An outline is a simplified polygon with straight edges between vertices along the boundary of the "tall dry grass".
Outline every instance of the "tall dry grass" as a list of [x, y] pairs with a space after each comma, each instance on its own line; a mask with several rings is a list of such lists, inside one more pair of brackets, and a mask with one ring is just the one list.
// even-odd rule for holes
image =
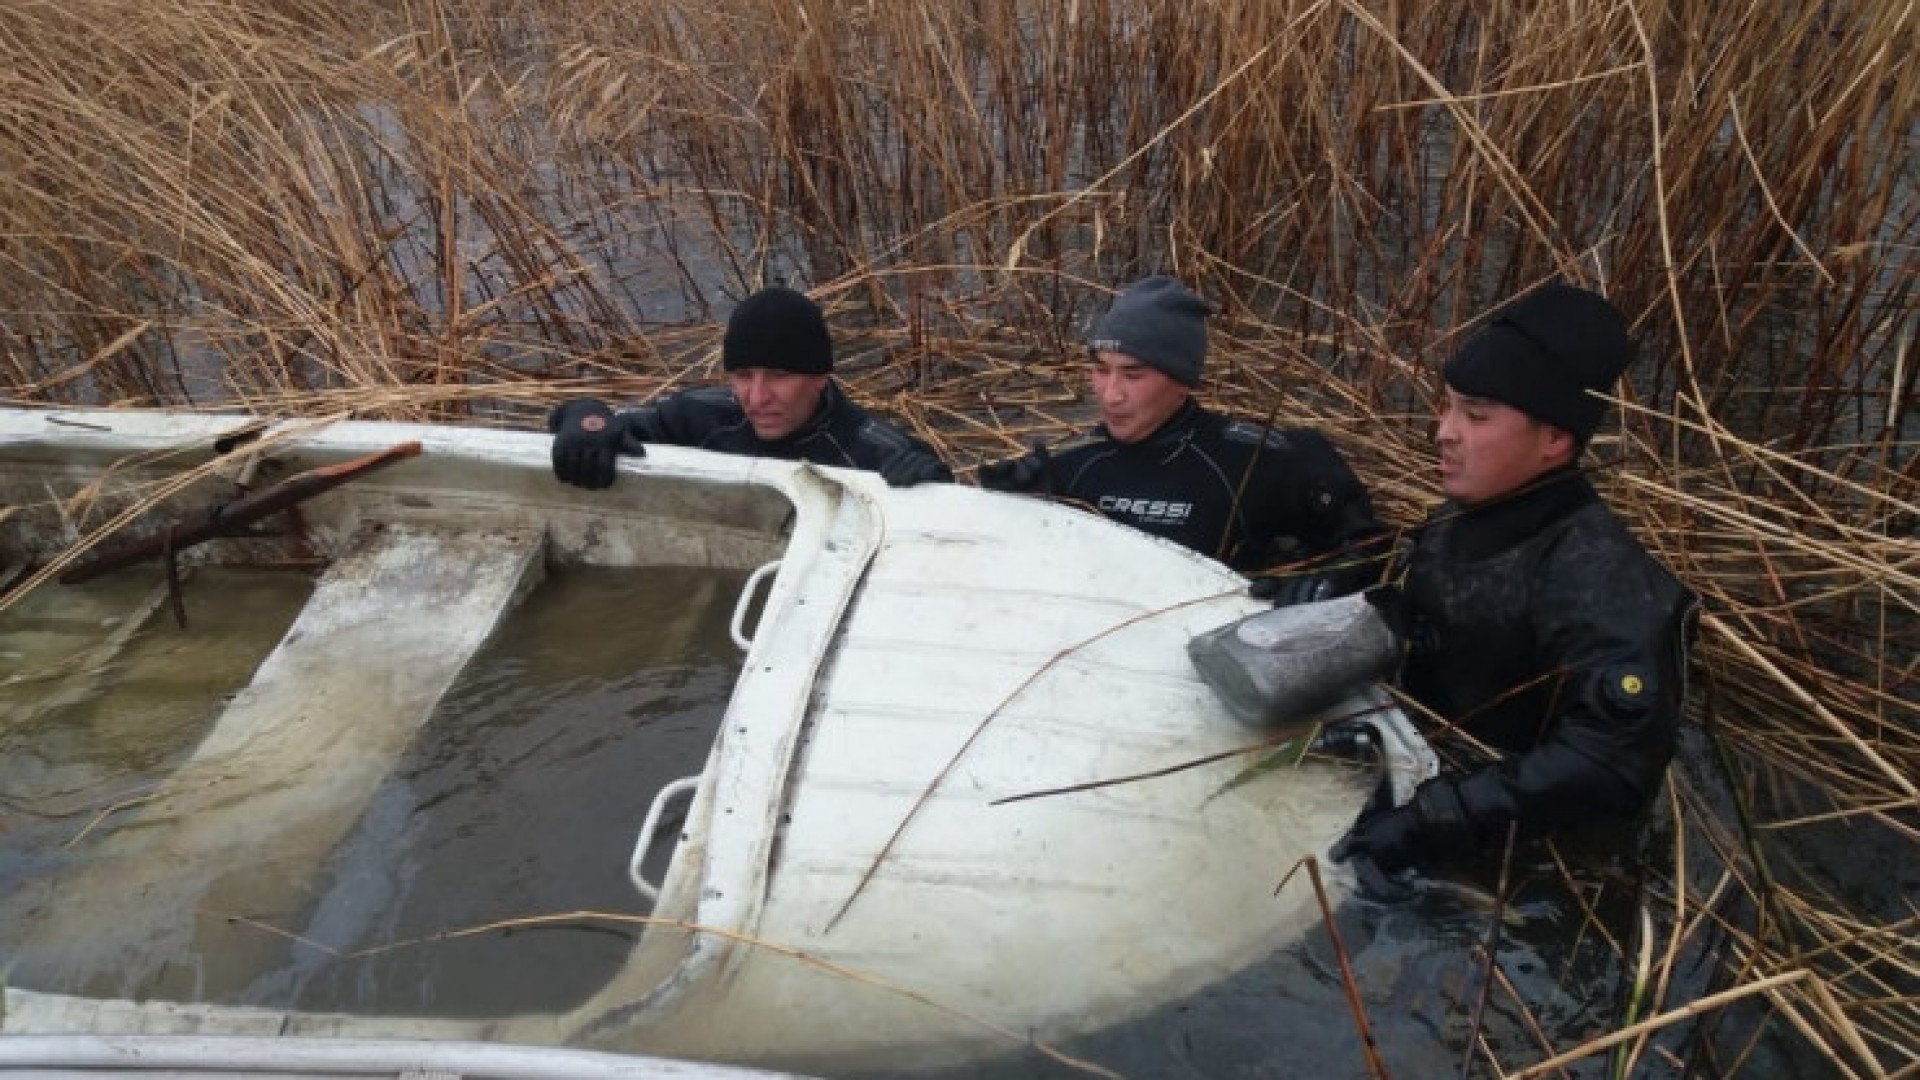
[[[777, 277], [830, 303], [854, 394], [925, 433], [963, 466], [1072, 429], [1081, 416], [1076, 335], [1114, 283], [1153, 269], [1178, 273], [1222, 303], [1207, 397], [1226, 409], [1323, 428], [1349, 452], [1393, 521], [1410, 524], [1435, 497], [1426, 442], [1435, 364], [1488, 306], [1554, 274], [1604, 288], [1633, 318], [1643, 355], [1594, 463], [1612, 502], [1705, 600], [1693, 712], [1715, 751], [1718, 773], [1676, 772], [1669, 803], [1697, 844], [1658, 870], [1644, 1017], [1676, 1009], [1678, 956], [1711, 940], [1729, 966], [1721, 989], [1767, 1010], [1845, 1076], [1920, 1071], [1913, 897], [1920, 775], [1920, 475], [1916, 475], [1916, 32], [1911, 0], [1489, 4], [1334, 1], [707, 0], [701, 3], [304, 0], [68, 0], [7, 5], [0, 29], [0, 381], [10, 402], [193, 406], [531, 424], [544, 403], [577, 389], [633, 397], [710, 374], [717, 313], [748, 288]], [[1736, 1073], [1745, 1057], [1722, 1047], [1697, 1063]]]

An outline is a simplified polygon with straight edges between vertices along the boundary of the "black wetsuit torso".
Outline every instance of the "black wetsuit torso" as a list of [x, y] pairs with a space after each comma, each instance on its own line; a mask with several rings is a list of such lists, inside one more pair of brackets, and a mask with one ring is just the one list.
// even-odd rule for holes
[[1215, 414], [1190, 401], [1149, 437], [1134, 443], [1118, 443], [1100, 426], [1084, 439], [1048, 453], [1033, 481], [1017, 490], [1081, 502], [1108, 517], [1246, 570], [1307, 557], [1335, 555], [1361, 560], [1375, 550], [1384, 533], [1365, 490], [1334, 446], [1318, 433], [1304, 430], [1281, 431]]
[[1686, 655], [1695, 607], [1693, 596], [1632, 537], [1577, 470], [1551, 473], [1521, 495], [1470, 511], [1447, 503], [1430, 515], [1404, 559], [1402, 583], [1410, 643], [1400, 685], [1416, 701], [1506, 757], [1476, 770], [1441, 777], [1420, 801], [1431, 818], [1428, 856], [1439, 859], [1499, 845], [1510, 821], [1526, 836], [1635, 816], [1657, 789], [1674, 748], [1684, 693]]
[[[790, 435], [773, 441], [759, 438], [729, 389], [720, 385], [679, 391], [618, 415], [626, 438], [637, 442], [685, 446], [743, 455], [795, 460], [876, 471], [892, 456], [910, 447], [938, 457], [921, 441], [870, 415], [829, 380], [813, 417]], [[951, 480], [950, 470], [940, 479]]]

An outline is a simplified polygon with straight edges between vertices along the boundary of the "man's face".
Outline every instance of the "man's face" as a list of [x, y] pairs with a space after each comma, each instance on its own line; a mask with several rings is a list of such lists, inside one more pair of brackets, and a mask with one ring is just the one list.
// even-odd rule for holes
[[736, 401], [744, 412], [757, 437], [768, 442], [789, 436], [812, 418], [818, 407], [828, 376], [803, 374], [767, 368], [740, 368], [728, 373], [729, 384]]
[[1441, 483], [1444, 493], [1464, 505], [1480, 503], [1512, 493], [1544, 473], [1573, 460], [1574, 440], [1568, 432], [1537, 420], [1506, 404], [1461, 394], [1448, 387], [1437, 431]]
[[1101, 351], [1093, 355], [1092, 388], [1103, 422], [1113, 440], [1123, 443], [1137, 442], [1152, 434], [1187, 401], [1191, 390], [1182, 383], [1124, 353]]

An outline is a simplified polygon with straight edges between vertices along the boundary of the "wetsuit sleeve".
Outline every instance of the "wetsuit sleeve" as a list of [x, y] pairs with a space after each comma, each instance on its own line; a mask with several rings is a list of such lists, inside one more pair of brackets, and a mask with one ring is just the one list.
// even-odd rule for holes
[[1392, 537], [1374, 514], [1369, 494], [1336, 447], [1322, 435], [1307, 429], [1285, 432], [1286, 449], [1265, 470], [1267, 497], [1254, 505], [1250, 522], [1262, 542], [1277, 536], [1294, 536], [1307, 555], [1315, 557], [1319, 572], [1334, 577], [1336, 586], [1326, 595], [1341, 595], [1381, 580]]
[[1056, 470], [1056, 461], [1044, 446], [1035, 446], [1028, 454], [981, 465], [977, 471], [976, 477], [980, 486], [986, 490], [1037, 495], [1052, 495], [1061, 492]]
[[889, 473], [889, 465], [898, 470], [905, 459], [913, 459], [916, 463], [909, 471], [918, 474], [917, 482], [950, 482], [954, 479], [951, 469], [927, 443], [880, 420], [868, 417], [859, 428], [856, 439], [858, 468]]
[[722, 420], [724, 405], [731, 400], [727, 390], [717, 387], [702, 387], [676, 392], [618, 414], [623, 430], [623, 443], [655, 443], [680, 446], [700, 446], [705, 438]]
[[1558, 681], [1542, 739], [1532, 749], [1462, 776], [1439, 778], [1424, 785], [1416, 802], [1427, 856], [1435, 861], [1499, 847], [1512, 821], [1523, 839], [1571, 828], [1633, 819], [1657, 791], [1673, 753], [1684, 697], [1685, 668], [1694, 612], [1693, 598], [1638, 549], [1608, 551], [1570, 536], [1542, 568], [1531, 611], [1541, 652], [1539, 668]]

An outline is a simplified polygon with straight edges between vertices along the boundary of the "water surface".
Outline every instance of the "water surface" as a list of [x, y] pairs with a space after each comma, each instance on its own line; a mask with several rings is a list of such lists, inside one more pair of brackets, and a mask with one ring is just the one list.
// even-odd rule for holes
[[[237, 865], [166, 897], [178, 909], [155, 911], [153, 897], [100, 896], [117, 860], [166, 860], [170, 840], [194, 829], [192, 817], [143, 819], [138, 796], [167, 782], [284, 631], [311, 587], [304, 575], [221, 573], [189, 585], [189, 628], [175, 629], [149, 580], [111, 578], [83, 598], [42, 591], [0, 616], [0, 652], [16, 660], [16, 673], [0, 691], [0, 776], [5, 778], [8, 831], [0, 839], [0, 950], [16, 961], [11, 984], [31, 989], [307, 1009], [465, 1016], [564, 1010], [584, 999], [626, 959], [633, 933], [617, 929], [537, 929], [427, 942], [447, 932], [573, 909], [639, 914], [647, 909], [625, 871], [646, 807], [663, 784], [702, 770], [741, 658], [725, 628], [743, 573], [679, 568], [554, 569], [474, 657], [380, 783], [350, 831], [320, 865]], [[655, 881], [665, 872], [673, 830], [646, 864]], [[246, 777], [221, 777], [223, 798], [248, 798]], [[89, 888], [84, 917], [62, 889]], [[138, 970], [116, 959], [142, 949]], [[265, 874], [271, 889], [236, 884]], [[137, 633], [113, 635], [142, 612]]]

